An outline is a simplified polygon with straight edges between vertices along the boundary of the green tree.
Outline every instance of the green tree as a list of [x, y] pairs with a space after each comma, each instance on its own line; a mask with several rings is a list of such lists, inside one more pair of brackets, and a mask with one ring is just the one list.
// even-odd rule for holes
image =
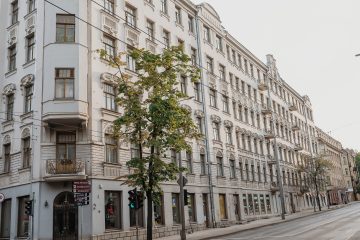
[[183, 101], [190, 98], [179, 89], [179, 76], [185, 77], [192, 82], [198, 82], [201, 72], [191, 64], [191, 59], [183, 52], [183, 48], [179, 46], [165, 49], [162, 54], [155, 54], [143, 49], [135, 49], [128, 53], [131, 58], [135, 62], [137, 77], [131, 77], [122, 72], [124, 64], [121, 60], [121, 54], [114, 57], [108, 56], [104, 50], [100, 50], [100, 56], [108, 60], [110, 66], [118, 68], [118, 93], [117, 102], [122, 111], [122, 115], [114, 123], [114, 135], [138, 146], [139, 151], [137, 156], [128, 161], [127, 165], [131, 171], [124, 181], [130, 186], [138, 187], [147, 196], [147, 239], [152, 239], [153, 217], [153, 202], [158, 202], [162, 191], [160, 183], [175, 180], [179, 173], [185, 170], [173, 162], [169, 163], [163, 157], [170, 148], [176, 151], [187, 150], [191, 151], [189, 140], [200, 138], [200, 134], [191, 117], [191, 112], [182, 105]]
[[[316, 200], [318, 207], [319, 211], [321, 211], [320, 198], [319, 199], [320, 191], [326, 190], [327, 180], [326, 181], [326, 176], [328, 172], [332, 167], [332, 166], [331, 162], [320, 155], [319, 157], [312, 158], [305, 166], [303, 165], [299, 166], [299, 170], [300, 172], [304, 172], [305, 174], [308, 178], [309, 182], [308, 181], [309, 187], [315, 188], [316, 196]], [[315, 210], [315, 205], [314, 207], [314, 212]]]

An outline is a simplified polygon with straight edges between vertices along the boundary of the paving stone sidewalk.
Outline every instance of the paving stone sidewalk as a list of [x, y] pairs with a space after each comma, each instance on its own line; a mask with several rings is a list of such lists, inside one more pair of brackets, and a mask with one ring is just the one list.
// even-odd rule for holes
[[[198, 240], [218, 237], [246, 230], [254, 229], [262, 227], [281, 223], [297, 219], [304, 217], [313, 215], [341, 208], [354, 204], [358, 203], [360, 202], [351, 202], [353, 203], [343, 205], [333, 206], [329, 209], [327, 207], [323, 208], [321, 212], [312, 210], [307, 210], [300, 212], [294, 214], [286, 215], [285, 220], [283, 220], [278, 216], [267, 219], [262, 219], [246, 223], [239, 225], [234, 225], [229, 227], [223, 228], [213, 228], [202, 231], [198, 231], [191, 234], [187, 234], [187, 240]], [[162, 238], [158, 238], [157, 240], [180, 240], [179, 234], [174, 236], [170, 236]]]

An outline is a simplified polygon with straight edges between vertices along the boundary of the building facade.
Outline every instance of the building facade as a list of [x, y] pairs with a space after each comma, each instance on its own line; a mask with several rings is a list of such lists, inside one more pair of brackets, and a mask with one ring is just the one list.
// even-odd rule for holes
[[[291, 213], [313, 207], [313, 196], [307, 188], [306, 176], [297, 170], [319, 152], [318, 134], [320, 130], [316, 128], [310, 99], [300, 94], [281, 78], [274, 57], [267, 54], [265, 64], [222, 27], [220, 17], [209, 4], [196, 5], [187, 0], [176, 1], [156, 0], [93, 0], [79, 1], [63, 0], [27, 1], [3, 0], [0, 4], [0, 57], [1, 95], [0, 106], [1, 130], [0, 191], [6, 198], [0, 205], [0, 239], [14, 239], [32, 235], [34, 239], [60, 239], [66, 237], [77, 239], [123, 238], [135, 235], [135, 213], [128, 206], [128, 187], [116, 179], [129, 173], [125, 163], [139, 151], [135, 146], [112, 138], [112, 122], [120, 116], [115, 100], [117, 90], [114, 75], [118, 72], [96, 53], [96, 49], [105, 49], [109, 53], [124, 52], [135, 47], [159, 53], [167, 46], [183, 44], [184, 50], [201, 70], [201, 83], [193, 84], [187, 79], [181, 79], [181, 89], [194, 98], [183, 103], [188, 107], [205, 138], [191, 143], [193, 151], [177, 153], [169, 150], [168, 161], [182, 161], [189, 171], [187, 177], [188, 204], [185, 208], [188, 232], [230, 225], [245, 221], [279, 215], [281, 211], [278, 174], [284, 186], [286, 212]], [[174, 235], [179, 232], [179, 187], [176, 182], [163, 183], [162, 203], [154, 207], [155, 237]], [[78, 180], [87, 180], [91, 183], [90, 204], [79, 208], [75, 205], [72, 184]], [[134, 63], [130, 56], [124, 56], [127, 66], [124, 70], [136, 80]], [[139, 219], [140, 228], [146, 225], [146, 205], [140, 210]], [[25, 215], [26, 201], [33, 199], [33, 217]], [[343, 180], [336, 174], [329, 178], [340, 187]], [[341, 146], [336, 145], [335, 153], [341, 155]], [[276, 163], [280, 163], [280, 173], [276, 169]], [[141, 228], [141, 238], [145, 234]]]

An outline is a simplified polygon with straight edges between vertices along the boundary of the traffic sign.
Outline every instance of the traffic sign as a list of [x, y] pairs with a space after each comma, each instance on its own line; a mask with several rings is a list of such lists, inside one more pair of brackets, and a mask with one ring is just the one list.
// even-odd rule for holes
[[[186, 177], [182, 176], [182, 181], [183, 179], [182, 183], [183, 185], [181, 186], [185, 186], [186, 185], [188, 181]], [[180, 177], [177, 182], [179, 186], [181, 183]]]
[[4, 201], [5, 199], [5, 195], [2, 193], [0, 193], [0, 203]]

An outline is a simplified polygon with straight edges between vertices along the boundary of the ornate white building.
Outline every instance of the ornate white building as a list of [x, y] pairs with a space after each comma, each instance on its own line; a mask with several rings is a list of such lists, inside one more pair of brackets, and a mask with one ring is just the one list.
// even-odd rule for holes
[[[138, 47], [159, 53], [168, 45], [184, 44], [184, 49], [202, 70], [201, 83], [193, 84], [186, 79], [181, 79], [181, 89], [194, 98], [184, 103], [192, 110], [194, 119], [205, 136], [204, 140], [192, 142], [193, 152], [169, 153], [169, 160], [180, 160], [189, 168], [187, 189], [189, 196], [189, 205], [185, 207], [188, 231], [234, 224], [248, 220], [278, 215], [281, 211], [276, 175], [280, 174], [284, 187], [286, 212], [290, 213], [312, 207], [311, 197], [306, 191], [306, 178], [296, 170], [298, 166], [317, 154], [318, 146], [312, 108], [309, 98], [298, 93], [280, 77], [274, 57], [268, 54], [264, 63], [223, 28], [219, 14], [208, 4], [196, 5], [187, 0], [84, 0], [80, 1], [64, 0], [1, 0], [0, 5], [0, 80], [1, 97], [0, 178], [0, 191], [6, 198], [0, 205], [0, 239], [22, 238], [32, 233], [33, 239], [60, 239], [64, 237], [94, 239], [134, 236], [134, 212], [128, 208], [128, 187], [115, 179], [129, 172], [125, 164], [138, 149], [126, 143], [114, 141], [111, 134], [112, 122], [120, 115], [114, 102], [117, 90], [112, 76], [118, 72], [106, 65], [106, 60], [100, 59], [95, 50], [104, 48], [110, 53]], [[176, 182], [163, 183], [162, 205], [155, 207], [156, 237], [178, 234], [179, 226], [179, 188]], [[89, 206], [76, 207], [72, 190], [72, 181], [89, 179], [92, 187]], [[34, 200], [33, 218], [25, 215], [25, 204], [28, 199]], [[133, 61], [127, 57], [128, 66], [125, 71], [136, 78]], [[140, 226], [146, 226], [145, 206], [140, 212]], [[276, 171], [276, 150], [281, 172]]]

